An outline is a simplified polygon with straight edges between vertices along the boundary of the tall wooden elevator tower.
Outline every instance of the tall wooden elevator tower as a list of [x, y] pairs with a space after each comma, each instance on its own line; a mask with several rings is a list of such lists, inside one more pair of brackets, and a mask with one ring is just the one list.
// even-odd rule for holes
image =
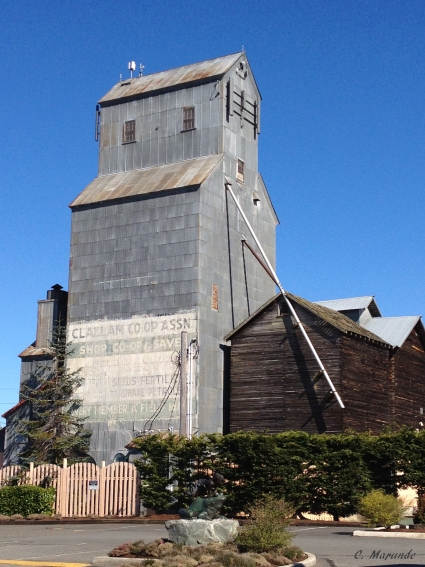
[[[275, 259], [275, 228], [278, 221], [258, 168], [258, 136], [260, 132], [260, 95], [245, 52], [119, 82], [98, 103], [99, 174], [72, 203], [72, 229], [68, 313], [69, 336], [76, 348], [71, 366], [82, 369], [85, 381], [81, 394], [85, 402], [81, 410], [92, 430], [92, 453], [95, 459], [111, 461], [146, 423], [154, 429], [178, 428], [179, 406], [177, 388], [172, 389], [182, 329], [199, 342], [199, 356], [194, 362], [193, 417], [194, 432], [223, 431], [226, 427], [225, 335], [274, 294], [274, 285], [254, 258], [244, 254], [241, 239], [247, 231], [234, 203], [226, 196], [225, 181], [230, 181], [268, 256]], [[160, 403], [164, 406], [153, 424], [147, 420], [159, 409]]]

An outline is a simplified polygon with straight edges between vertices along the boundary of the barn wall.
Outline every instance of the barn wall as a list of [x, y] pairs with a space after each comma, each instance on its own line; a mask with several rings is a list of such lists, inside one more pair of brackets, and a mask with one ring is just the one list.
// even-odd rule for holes
[[[324, 402], [329, 389], [324, 379], [314, 382], [318, 369], [317, 364], [299, 331], [294, 329], [289, 315], [277, 316], [277, 302], [275, 302], [232, 338], [231, 360], [230, 415], [230, 430], [267, 430], [272, 433], [289, 430], [301, 430], [313, 433], [322, 432], [336, 432], [341, 430], [341, 421], [340, 412], [334, 401], [329, 405]], [[316, 317], [300, 307], [296, 307], [298, 315], [304, 324], [337, 389], [339, 385], [339, 333], [331, 327], [316, 320]]]
[[417, 335], [414, 329], [408, 337], [401, 348], [396, 351], [391, 361], [393, 365], [394, 379], [394, 407], [393, 420], [397, 423], [405, 424], [417, 428], [420, 421], [425, 423], [425, 416], [420, 413], [420, 407], [425, 414], [425, 353]]
[[391, 422], [391, 387], [388, 362], [389, 350], [369, 341], [357, 340], [349, 336], [342, 336], [342, 390], [341, 394], [346, 408], [343, 412], [343, 428], [359, 431], [371, 431], [375, 433], [381, 432], [384, 426]]

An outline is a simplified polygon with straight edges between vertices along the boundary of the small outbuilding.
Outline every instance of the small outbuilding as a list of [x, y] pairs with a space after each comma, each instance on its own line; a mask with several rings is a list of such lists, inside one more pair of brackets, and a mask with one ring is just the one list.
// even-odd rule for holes
[[[243, 430], [278, 432], [290, 430], [300, 430], [312, 433], [337, 433], [348, 429], [378, 433], [386, 426], [395, 422], [418, 427], [419, 417], [425, 406], [425, 367], [424, 330], [420, 318], [403, 318], [403, 326], [400, 322], [389, 323], [387, 318], [383, 318], [373, 298], [352, 298], [350, 303], [328, 307], [329, 302], [314, 303], [288, 293], [288, 297], [295, 309], [345, 406], [339, 407], [312, 353], [289, 311], [287, 304], [281, 294], [276, 295], [226, 336], [225, 340], [231, 340], [229, 426], [231, 432]], [[370, 322], [376, 318], [381, 322]]]
[[391, 419], [392, 423], [405, 424], [417, 428], [423, 427], [425, 402], [425, 329], [420, 316], [407, 316], [383, 317], [377, 305], [373, 296], [365, 296], [343, 299], [317, 302], [318, 305], [331, 308], [344, 314], [391, 345], [388, 372], [388, 381], [391, 398]]

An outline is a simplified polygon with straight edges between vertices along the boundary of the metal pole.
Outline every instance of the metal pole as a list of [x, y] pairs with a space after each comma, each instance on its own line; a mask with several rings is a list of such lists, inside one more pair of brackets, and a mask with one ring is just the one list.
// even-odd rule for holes
[[306, 341], [318, 364], [320, 369], [328, 383], [331, 390], [338, 402], [341, 408], [345, 408], [343, 403], [332, 382], [332, 381], [323, 365], [319, 356], [310, 340], [304, 327], [292, 305], [288, 298], [286, 293], [281, 284], [274, 269], [273, 268], [246, 216], [231, 187], [231, 183], [226, 180], [225, 187], [232, 197], [248, 228], [260, 251], [265, 261], [268, 268], [273, 276], [275, 282], [279, 288], [288, 306], [290, 311], [302, 333]]
[[179, 435], [183, 436], [187, 435], [187, 332], [183, 331], [181, 334], [181, 344], [180, 367], [180, 418]]
[[192, 394], [193, 372], [193, 341], [190, 342], [188, 351], [189, 359], [188, 363], [189, 365], [188, 391], [187, 396], [188, 400], [187, 401], [187, 436], [190, 440], [192, 436]]

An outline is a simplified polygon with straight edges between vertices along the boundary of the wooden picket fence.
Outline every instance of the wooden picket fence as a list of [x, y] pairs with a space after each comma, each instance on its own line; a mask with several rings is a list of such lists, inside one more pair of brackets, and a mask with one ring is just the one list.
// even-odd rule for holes
[[77, 463], [68, 467], [66, 458], [62, 466], [52, 465], [30, 466], [29, 470], [25, 471], [18, 466], [11, 466], [0, 469], [0, 486], [6, 484], [11, 477], [21, 477], [20, 483], [24, 484], [41, 485], [49, 476], [49, 485], [56, 489], [56, 495], [55, 512], [65, 517], [86, 517], [90, 515], [101, 517], [112, 515], [122, 517], [139, 515], [140, 511], [139, 489], [140, 481], [139, 473], [133, 463], [119, 462], [100, 467], [90, 463]]

